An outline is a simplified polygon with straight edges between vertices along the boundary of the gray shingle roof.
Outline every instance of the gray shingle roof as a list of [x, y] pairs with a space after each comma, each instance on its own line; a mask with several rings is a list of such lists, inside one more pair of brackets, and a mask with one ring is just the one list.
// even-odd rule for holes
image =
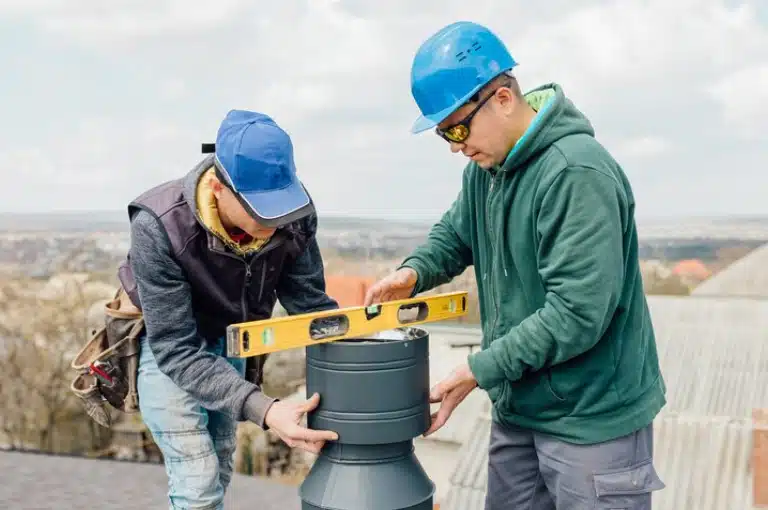
[[[106, 460], [95, 460], [77, 457], [0, 451], [0, 470], [2, 481], [0, 485], [0, 508], [15, 509], [55, 510], [81, 508], [100, 508], [112, 510], [157, 509], [167, 509], [167, 478], [162, 465]], [[229, 510], [300, 510], [300, 503], [297, 488], [258, 478], [235, 475], [225, 500], [225, 507]]]

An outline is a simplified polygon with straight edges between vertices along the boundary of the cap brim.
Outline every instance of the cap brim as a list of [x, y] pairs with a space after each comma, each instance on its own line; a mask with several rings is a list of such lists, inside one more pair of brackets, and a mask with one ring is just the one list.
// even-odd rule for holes
[[244, 192], [239, 195], [246, 208], [259, 223], [267, 227], [277, 227], [285, 225], [314, 213], [315, 209], [311, 198], [298, 179], [294, 179], [292, 183], [284, 188], [267, 192]]

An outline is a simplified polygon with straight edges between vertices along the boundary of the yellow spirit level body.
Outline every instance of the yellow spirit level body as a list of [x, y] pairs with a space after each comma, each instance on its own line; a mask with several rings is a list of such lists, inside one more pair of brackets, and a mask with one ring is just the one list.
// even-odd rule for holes
[[227, 327], [227, 357], [243, 358], [345, 339], [359, 338], [387, 330], [460, 317], [467, 313], [467, 291], [461, 291], [392, 301], [366, 307], [360, 306], [233, 324]]

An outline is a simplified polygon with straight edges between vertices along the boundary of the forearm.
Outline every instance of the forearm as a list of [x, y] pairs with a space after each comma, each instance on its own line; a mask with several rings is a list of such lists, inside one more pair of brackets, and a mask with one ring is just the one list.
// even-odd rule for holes
[[426, 291], [450, 281], [464, 271], [467, 267], [473, 263], [471, 248], [461, 235], [463, 218], [462, 205], [457, 201], [432, 228], [425, 243], [417, 248], [401, 263], [400, 267], [409, 267], [417, 273], [418, 278], [414, 294]]

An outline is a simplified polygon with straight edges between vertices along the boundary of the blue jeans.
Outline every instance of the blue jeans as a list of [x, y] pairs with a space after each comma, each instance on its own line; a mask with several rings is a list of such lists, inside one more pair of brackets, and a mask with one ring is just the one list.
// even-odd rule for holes
[[[141, 350], [137, 383], [141, 416], [164, 457], [165, 468], [169, 479], [169, 506], [172, 510], [189, 508], [218, 510], [223, 509], [224, 495], [232, 476], [236, 443], [236, 421], [229, 414], [206, 410], [191, 396], [180, 388], [168, 377], [160, 371], [144, 335], [141, 340]], [[230, 363], [244, 375], [245, 359], [229, 359]], [[219, 344], [209, 349], [219, 355], [224, 353], [224, 338]]]

